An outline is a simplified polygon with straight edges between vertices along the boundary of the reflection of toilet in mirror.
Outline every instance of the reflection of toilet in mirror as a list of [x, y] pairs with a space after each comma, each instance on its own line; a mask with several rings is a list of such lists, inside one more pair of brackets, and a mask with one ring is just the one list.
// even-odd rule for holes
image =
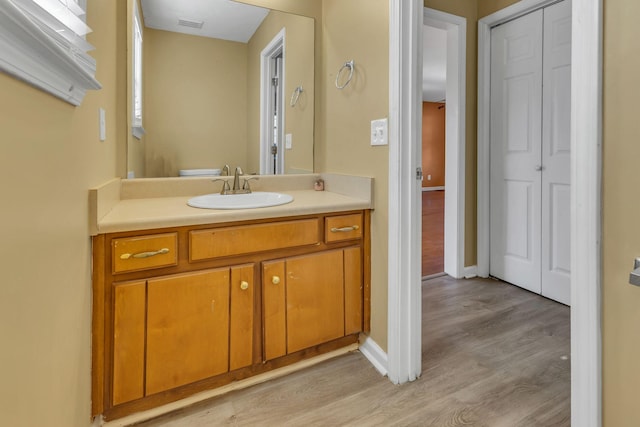
[[221, 169], [184, 169], [179, 171], [179, 177], [199, 177], [216, 176], [220, 176], [221, 172]]

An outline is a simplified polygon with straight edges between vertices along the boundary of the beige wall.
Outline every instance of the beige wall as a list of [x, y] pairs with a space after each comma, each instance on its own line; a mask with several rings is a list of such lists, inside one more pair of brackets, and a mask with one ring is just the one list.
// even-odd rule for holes
[[[126, 75], [118, 70], [124, 69], [126, 47], [116, 33], [122, 30], [127, 17], [123, 2], [95, 0], [88, 2], [88, 22], [95, 32], [87, 38], [97, 49], [91, 53], [98, 63], [97, 78], [104, 87], [99, 91], [89, 91], [81, 107], [74, 107], [0, 72], [0, 192], [3, 197], [0, 218], [2, 281], [0, 288], [0, 333], [3, 343], [0, 353], [0, 425], [16, 427], [45, 425], [55, 427], [88, 426], [90, 421], [91, 307], [91, 250], [88, 229], [88, 189], [116, 175], [117, 142], [125, 138], [123, 126], [116, 124], [125, 117], [115, 112], [124, 110], [126, 99]], [[99, 142], [98, 110], [102, 106], [106, 111], [106, 141]]]
[[145, 58], [144, 70], [145, 90], [145, 108], [144, 112], [146, 172], [147, 177], [178, 176], [178, 169], [209, 168], [221, 168], [226, 164], [246, 169], [247, 149], [247, 44], [150, 29], [146, 29], [144, 42]]
[[638, 200], [638, 171], [640, 123], [637, 107], [640, 91], [637, 78], [640, 72], [640, 46], [636, 41], [640, 36], [640, 29], [637, 22], [640, 15], [640, 3], [635, 0], [604, 1], [604, 91], [603, 190], [603, 285], [602, 289], [603, 305], [603, 399], [604, 427], [634, 427], [640, 425], [640, 413], [638, 409], [637, 388], [640, 381], [640, 365], [637, 358], [640, 353], [639, 327], [640, 323], [640, 289], [628, 284], [628, 279], [634, 257], [640, 256], [640, 235], [637, 230], [640, 207]]
[[[250, 171], [260, 172], [260, 157], [255, 153], [260, 153], [260, 88], [261, 52], [284, 27], [285, 31], [285, 83], [283, 104], [285, 117], [285, 134], [292, 134], [292, 150], [285, 150], [285, 173], [300, 172], [313, 172], [314, 116], [315, 88], [314, 73], [314, 20], [307, 17], [272, 10], [248, 43], [248, 78], [247, 82], [248, 92], [248, 155], [247, 162]], [[303, 85], [304, 91], [300, 96], [295, 107], [290, 106], [291, 94], [298, 85]]]
[[[388, 68], [388, 20], [388, 0], [323, 0], [323, 41], [322, 98], [319, 124], [324, 131], [324, 137], [316, 143], [316, 169], [320, 171], [370, 176], [375, 178], [375, 210], [372, 216], [372, 262], [371, 337], [384, 349], [387, 345], [387, 308], [388, 196], [388, 146], [371, 147], [370, 142], [370, 120], [388, 117], [389, 97]], [[356, 62], [353, 82], [343, 90], [337, 90], [334, 84], [337, 72], [344, 62], [352, 59]]]

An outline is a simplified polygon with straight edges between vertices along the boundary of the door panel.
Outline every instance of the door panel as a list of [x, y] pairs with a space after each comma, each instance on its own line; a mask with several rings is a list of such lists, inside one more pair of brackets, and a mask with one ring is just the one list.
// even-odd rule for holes
[[490, 178], [491, 182], [490, 209], [491, 244], [490, 249], [490, 274], [535, 292], [540, 293], [540, 246], [541, 218], [539, 204], [541, 197], [541, 174], [538, 168], [541, 164], [542, 54], [542, 11], [537, 11], [492, 29], [491, 59], [491, 137]]
[[113, 368], [112, 401], [114, 405], [144, 397], [144, 350], [146, 287], [146, 281], [137, 282], [115, 284], [113, 289], [114, 307], [113, 342]]
[[253, 361], [254, 309], [254, 297], [255, 293], [254, 274], [254, 267], [251, 263], [250, 265], [231, 267], [231, 283], [230, 290], [231, 294], [230, 309], [230, 338], [229, 342], [230, 352], [230, 371], [251, 365]]
[[571, 50], [571, 4], [569, 0], [544, 8], [543, 111], [542, 130], [543, 134], [542, 157], [543, 170], [542, 177], [542, 295], [566, 304], [570, 303], [570, 146]]
[[147, 345], [146, 390], [148, 395], [223, 373], [228, 371], [229, 350], [229, 268], [148, 280], [147, 313]]
[[344, 294], [344, 268], [343, 251], [339, 250], [291, 258], [286, 261], [287, 350], [291, 353], [344, 336], [345, 327]]
[[262, 281], [264, 328], [263, 346], [264, 350], [264, 360], [270, 360], [287, 354], [286, 339], [286, 296], [285, 291], [286, 281], [284, 260], [278, 260], [263, 263]]

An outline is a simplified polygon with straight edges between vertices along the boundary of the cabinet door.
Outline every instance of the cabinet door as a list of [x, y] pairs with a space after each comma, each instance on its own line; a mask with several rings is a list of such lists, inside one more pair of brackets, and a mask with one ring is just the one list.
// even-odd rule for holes
[[344, 289], [344, 271], [343, 250], [336, 250], [287, 259], [286, 262], [287, 346], [288, 354], [344, 336], [345, 332]]
[[362, 273], [361, 250], [358, 246], [354, 248], [349, 248], [344, 250], [344, 282], [345, 304], [345, 336], [363, 331], [363, 284]]
[[264, 326], [264, 359], [268, 360], [283, 356], [287, 354], [286, 341], [286, 315], [285, 272], [285, 260], [279, 260], [263, 263], [262, 279], [263, 283], [263, 304]]
[[254, 315], [254, 268], [252, 263], [251, 265], [241, 266], [231, 268], [231, 296], [230, 311], [231, 315], [230, 324], [230, 371], [251, 365], [253, 361]]
[[113, 288], [114, 305], [113, 336], [113, 366], [112, 401], [114, 405], [144, 397], [144, 348], [146, 281], [126, 283], [115, 284]]
[[216, 375], [228, 372], [229, 359], [229, 268], [148, 280], [146, 388], [146, 394], [149, 395]]

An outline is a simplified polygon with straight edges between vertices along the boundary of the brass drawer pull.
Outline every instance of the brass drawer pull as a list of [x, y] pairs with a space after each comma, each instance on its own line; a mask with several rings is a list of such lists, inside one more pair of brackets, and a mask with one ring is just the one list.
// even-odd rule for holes
[[360, 228], [358, 225], [352, 225], [354, 226], [350, 226], [338, 228], [334, 227], [329, 230], [332, 232], [349, 232], [357, 230]]
[[241, 282], [240, 286], [241, 290], [247, 290], [249, 287], [249, 283], [246, 281], [241, 281]]
[[161, 250], [155, 251], [144, 252], [133, 254], [126, 253], [121, 255], [120, 258], [124, 260], [132, 258], [147, 258], [158, 255], [162, 254], [166, 254], [170, 252], [171, 251], [167, 248], [162, 248]]

